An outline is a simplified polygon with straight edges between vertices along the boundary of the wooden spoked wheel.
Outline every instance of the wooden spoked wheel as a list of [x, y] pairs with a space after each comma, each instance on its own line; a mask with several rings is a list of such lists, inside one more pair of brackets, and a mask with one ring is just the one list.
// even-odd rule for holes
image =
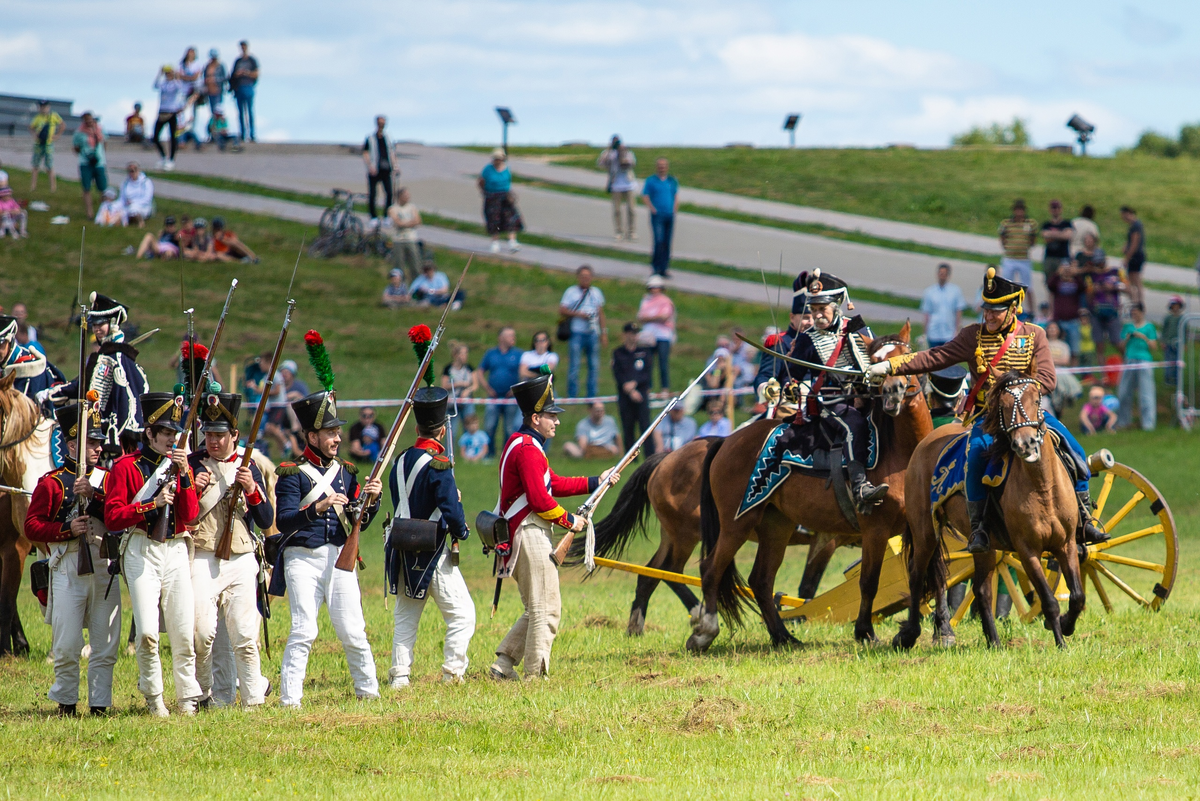
[[[1117, 462], [1092, 480], [1092, 497], [1096, 506], [1094, 517], [1111, 537], [1108, 542], [1088, 546], [1080, 551], [1081, 571], [1090, 602], [1098, 598], [1106, 612], [1138, 607], [1158, 611], [1170, 595], [1177, 574], [1178, 538], [1170, 508], [1154, 486], [1141, 473]], [[993, 600], [1003, 585], [1012, 599], [1014, 610], [1024, 622], [1030, 622], [1042, 612], [1040, 602], [1015, 552], [997, 552], [997, 567], [991, 578]], [[965, 542], [947, 536], [949, 587], [973, 577], [973, 559], [965, 550]], [[1055, 562], [1045, 557], [1042, 561], [1044, 571], [1059, 600], [1067, 600], [1067, 589]], [[952, 616], [951, 625], [956, 628], [975, 600], [975, 592], [970, 588]]]

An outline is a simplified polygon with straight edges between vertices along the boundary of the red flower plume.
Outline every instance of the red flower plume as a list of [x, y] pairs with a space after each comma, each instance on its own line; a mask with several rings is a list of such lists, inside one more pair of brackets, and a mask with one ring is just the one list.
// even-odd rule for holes
[[408, 337], [414, 345], [426, 343], [432, 340], [432, 333], [429, 327], [424, 324], [420, 324], [411, 328], [408, 333]]
[[323, 339], [317, 330], [310, 330], [304, 335], [304, 340], [307, 346], [314, 347], [323, 344]]
[[200, 343], [187, 341], [182, 342], [181, 352], [183, 359], [192, 359], [203, 360], [207, 359], [208, 353], [208, 348], [204, 345]]
[[777, 346], [782, 339], [782, 335], [777, 333], [776, 334], [772, 334], [767, 337], [764, 343], [766, 347], [773, 348]]

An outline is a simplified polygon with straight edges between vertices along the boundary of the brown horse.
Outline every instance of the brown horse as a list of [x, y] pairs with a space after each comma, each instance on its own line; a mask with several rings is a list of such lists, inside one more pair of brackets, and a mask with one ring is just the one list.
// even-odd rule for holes
[[[859, 641], [874, 641], [873, 606], [888, 540], [904, 530], [904, 477], [909, 460], [918, 443], [932, 431], [932, 421], [917, 377], [891, 377], [882, 384], [879, 397], [871, 399], [871, 414], [880, 436], [878, 465], [867, 474], [873, 484], [890, 486], [883, 502], [868, 514], [857, 514], [857, 529], [845, 517], [824, 480], [792, 472], [765, 503], [735, 517], [762, 445], [778, 422], [762, 420], [710, 445], [704, 465], [701, 493], [702, 574], [703, 608], [693, 615], [688, 648], [699, 652], [707, 648], [719, 633], [718, 611], [731, 626], [741, 624], [743, 602], [735, 587], [742, 582], [733, 560], [740, 548], [756, 534], [759, 545], [748, 585], [775, 645], [795, 643], [774, 606], [774, 581], [796, 526], [832, 534], [839, 544], [862, 543], [862, 566], [860, 579], [861, 605], [854, 632]], [[878, 338], [866, 348], [873, 361], [909, 352], [910, 329], [907, 322], [899, 334]]]
[[[33, 401], [14, 389], [15, 373], [0, 380], [0, 484], [18, 487], [31, 491], [40, 477], [52, 468], [49, 453], [53, 423], [42, 416]], [[29, 504], [28, 496], [15, 493], [0, 493], [0, 657], [12, 653], [24, 656], [29, 648], [18, 613], [17, 601], [25, 560], [33, 546], [24, 535], [24, 522]]]
[[[990, 454], [999, 457], [1011, 450], [1014, 455], [999, 501], [1005, 532], [1039, 598], [1046, 628], [1053, 632], [1057, 646], [1065, 647], [1064, 636], [1071, 636], [1086, 603], [1074, 538], [1080, 515], [1071, 476], [1053, 448], [1043, 451], [1046, 423], [1040, 406], [1041, 384], [1026, 375], [1010, 372], [999, 378], [990, 393], [984, 428], [994, 439]], [[907, 504], [911, 549], [909, 560], [910, 615], [893, 642], [897, 647], [910, 648], [920, 636], [920, 604], [930, 588], [935, 597], [944, 595], [945, 575], [941, 530], [949, 527], [963, 533], [970, 530], [965, 503], [960, 494], [940, 506], [938, 525], [934, 525], [929, 494], [935, 463], [948, 437], [940, 433], [920, 445], [909, 467]], [[992, 647], [1000, 644], [993, 614], [991, 574], [996, 564], [995, 551], [974, 556], [974, 582], [984, 634]], [[1069, 590], [1068, 614], [1061, 616], [1059, 604], [1043, 570], [1040, 558], [1047, 551], [1057, 560]]]
[[[709, 437], [693, 440], [674, 452], [650, 456], [628, 479], [610, 513], [596, 525], [596, 555], [619, 560], [635, 534], [646, 535], [648, 513], [652, 508], [660, 528], [660, 545], [647, 567], [680, 573], [700, 542], [700, 504], [701, 470], [710, 443], [717, 438]], [[821, 534], [814, 535], [798, 529], [793, 534], [790, 545], [807, 544], [809, 549], [805, 570], [798, 591], [798, 598], [813, 598], [837, 544], [836, 538]], [[661, 580], [639, 575], [626, 633], [636, 637], [643, 633], [650, 598]], [[690, 614], [700, 602], [688, 585], [667, 581], [670, 586]], [[577, 540], [572, 550], [572, 563], [582, 562], [583, 542]]]

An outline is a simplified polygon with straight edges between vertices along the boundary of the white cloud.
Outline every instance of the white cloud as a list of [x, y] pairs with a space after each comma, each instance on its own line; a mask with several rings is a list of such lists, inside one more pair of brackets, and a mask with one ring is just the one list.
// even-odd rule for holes
[[1136, 44], [1153, 47], [1167, 44], [1179, 38], [1182, 32], [1178, 25], [1155, 17], [1133, 6], [1125, 6], [1123, 16], [1123, 32], [1128, 39]]
[[0, 37], [0, 69], [15, 69], [41, 57], [42, 52], [42, 43], [40, 37], [31, 31], [26, 31], [11, 37]]

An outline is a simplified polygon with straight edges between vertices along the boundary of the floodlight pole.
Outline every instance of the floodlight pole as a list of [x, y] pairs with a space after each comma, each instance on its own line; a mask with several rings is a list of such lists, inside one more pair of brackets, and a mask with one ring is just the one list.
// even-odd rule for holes
[[502, 149], [507, 157], [508, 152], [507, 139], [508, 128], [510, 124], [516, 123], [516, 120], [510, 109], [506, 107], [496, 107], [496, 112], [500, 118], [502, 123]]
[[784, 128], [789, 134], [789, 149], [794, 149], [795, 145], [795, 132], [801, 118], [802, 114], [789, 114], [785, 119]]

